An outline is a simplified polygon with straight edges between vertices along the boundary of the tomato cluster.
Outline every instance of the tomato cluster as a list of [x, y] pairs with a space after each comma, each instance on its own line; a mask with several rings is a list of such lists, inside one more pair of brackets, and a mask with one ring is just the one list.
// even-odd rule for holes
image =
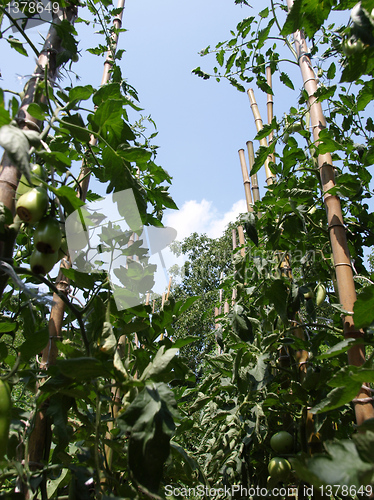
[[21, 177], [16, 194], [16, 211], [19, 218], [25, 222], [32, 226], [36, 226], [33, 235], [34, 248], [30, 258], [30, 268], [34, 273], [44, 275], [51, 271], [55, 264], [67, 253], [66, 242], [62, 235], [60, 224], [52, 215], [46, 215], [49, 204], [49, 199], [45, 184], [47, 177], [46, 170], [40, 165], [32, 165], [30, 174], [32, 184], [29, 184], [25, 176]]
[[[276, 456], [271, 459], [268, 465], [269, 476], [267, 482], [270, 489], [280, 482], [286, 482], [290, 476], [291, 470], [291, 466], [288, 460], [282, 457]], [[270, 445], [274, 452], [278, 454], [288, 454], [293, 452], [294, 446], [294, 440], [291, 434], [285, 431], [279, 431], [270, 438]]]

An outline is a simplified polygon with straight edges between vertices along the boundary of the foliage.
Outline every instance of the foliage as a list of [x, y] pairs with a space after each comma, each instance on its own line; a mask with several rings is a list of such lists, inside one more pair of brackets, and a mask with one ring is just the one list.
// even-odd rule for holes
[[[296, 80], [287, 73], [295, 54], [288, 34], [302, 27], [313, 40], [311, 51], [321, 83], [315, 97], [324, 105], [327, 123], [316, 145], [311, 137], [306, 94], [301, 90], [284, 118], [275, 118], [256, 135], [259, 140], [273, 135], [273, 141], [259, 148], [251, 173], [259, 171], [269, 154], [275, 154], [271, 167], [277, 178], [251, 212], [240, 217], [248, 239], [243, 247], [229, 253], [231, 228], [218, 241], [194, 234], [181, 244], [180, 251], [189, 255], [184, 277], [162, 308], [145, 304], [118, 311], [106, 273], [81, 273], [62, 262], [62, 280], [34, 274], [27, 267], [32, 252], [34, 227], [15, 218], [4, 202], [0, 207], [1, 268], [9, 283], [1, 298], [0, 337], [1, 377], [12, 386], [12, 419], [6, 459], [0, 462], [2, 497], [15, 498], [173, 498], [190, 496], [220, 498], [257, 496], [248, 492], [250, 487], [303, 486], [343, 488], [326, 494], [337, 497], [368, 493], [373, 480], [373, 421], [367, 420], [356, 433], [351, 403], [364, 383], [374, 382], [372, 354], [361, 367], [347, 365], [347, 350], [364, 343], [372, 353], [373, 283], [364, 263], [363, 248], [373, 246], [373, 220], [369, 207], [374, 125], [366, 109], [373, 100], [371, 38], [365, 39], [362, 54], [344, 55], [343, 42], [351, 36], [364, 37], [359, 23], [370, 23], [371, 0], [363, 0], [350, 25], [337, 26], [334, 19], [337, 9], [347, 13], [356, 5], [348, 1], [324, 2], [297, 0], [287, 17], [284, 5], [269, 4], [259, 13], [240, 22], [227, 42], [217, 44], [213, 52], [218, 64], [211, 75], [198, 68], [193, 72], [204, 78], [225, 78], [239, 90], [252, 81], [265, 93], [273, 93], [265, 77], [265, 66], [291, 91]], [[39, 180], [48, 191], [48, 214], [64, 226], [65, 218], [84, 203], [75, 172], [81, 164], [100, 185], [87, 193], [87, 201], [97, 200], [103, 187], [108, 194], [132, 187], [143, 224], [161, 226], [163, 209], [176, 207], [168, 192], [171, 177], [156, 163], [157, 148], [146, 134], [142, 118], [130, 124], [128, 110], [139, 111], [136, 92], [122, 76], [111, 35], [121, 31], [109, 22], [119, 12], [109, 2], [93, 3], [83, 4], [102, 28], [103, 42], [89, 51], [100, 56], [112, 49], [111, 81], [96, 90], [91, 85], [59, 87], [42, 80], [27, 113], [45, 124], [40, 133], [27, 133], [16, 126], [20, 100], [0, 92], [0, 142], [28, 182], [31, 162], [44, 164], [49, 178]], [[344, 338], [333, 263], [316, 157], [331, 151], [336, 173], [336, 185], [328, 194], [340, 196], [359, 296], [354, 309], [355, 322], [366, 331], [362, 338]], [[289, 478], [277, 476], [268, 480], [268, 464], [275, 456], [270, 439], [277, 431], [287, 431], [293, 438], [293, 447], [277, 457], [293, 464]], [[63, 46], [55, 61], [68, 73], [78, 48], [76, 28], [65, 22], [56, 27]], [[236, 298], [229, 311], [213, 321], [213, 307], [218, 305], [219, 291], [230, 301], [234, 290]], [[20, 28], [25, 44], [3, 33], [11, 47], [22, 53], [35, 49]], [[54, 330], [56, 306], [65, 305], [61, 329]], [[323, 284], [328, 294], [321, 304], [310, 296]], [[14, 260], [7, 260], [5, 251], [16, 233]], [[71, 285], [65, 296], [63, 285], [68, 280]], [[122, 234], [126, 246], [132, 234]], [[249, 2], [237, 0], [245, 9]]]

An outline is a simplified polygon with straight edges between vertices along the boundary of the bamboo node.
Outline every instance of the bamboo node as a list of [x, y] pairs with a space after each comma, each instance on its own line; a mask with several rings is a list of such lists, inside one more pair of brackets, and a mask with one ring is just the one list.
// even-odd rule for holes
[[354, 398], [351, 402], [355, 404], [358, 403], [364, 404], [369, 403], [374, 401], [373, 397], [368, 397], [366, 398]]
[[312, 55], [311, 52], [300, 52], [299, 56], [298, 57], [298, 63], [299, 63], [301, 58], [304, 56], [308, 57], [310, 59]]
[[309, 81], [313, 81], [317, 82], [317, 79], [314, 77], [313, 77], [306, 79], [304, 82], [304, 87]]
[[8, 185], [9, 186], [15, 191], [17, 189], [17, 185], [14, 184], [6, 180], [0, 179], [0, 183], [1, 182]]
[[352, 266], [351, 263], [336, 263], [335, 262], [334, 267], [343, 266], [347, 266], [351, 268], [352, 270]]
[[346, 226], [342, 223], [332, 223], [334, 224], [330, 224], [328, 227], [329, 230], [335, 227], [344, 227], [342, 228], [346, 229]]
[[363, 384], [361, 387], [361, 389], [369, 391], [373, 393], [374, 393], [374, 389], [371, 388]]

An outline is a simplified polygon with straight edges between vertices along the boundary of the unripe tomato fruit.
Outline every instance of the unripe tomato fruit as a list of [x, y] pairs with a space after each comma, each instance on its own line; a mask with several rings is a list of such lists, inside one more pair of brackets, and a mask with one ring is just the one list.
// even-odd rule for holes
[[46, 171], [44, 167], [38, 164], [32, 164], [30, 170], [30, 175], [32, 183], [31, 186], [24, 175], [21, 176], [17, 189], [16, 194], [16, 200], [21, 196], [32, 189], [34, 187], [41, 186], [42, 184], [40, 180], [41, 179], [45, 181], [47, 177]]
[[11, 418], [11, 400], [10, 389], [8, 383], [0, 380], [0, 460], [3, 460], [5, 454], [6, 454], [9, 435], [9, 430]]
[[326, 289], [324, 285], [320, 283], [319, 283], [316, 288], [316, 305], [319, 306], [323, 303], [326, 297]]
[[58, 261], [58, 251], [51, 253], [42, 253], [36, 249], [34, 249], [30, 257], [30, 267], [33, 273], [38, 274], [44, 275], [50, 272]]
[[353, 54], [362, 52], [365, 49], [364, 44], [361, 39], [356, 39], [352, 37], [343, 42], [343, 51], [345, 55], [349, 56]]
[[273, 450], [278, 453], [289, 453], [293, 451], [293, 445], [294, 443], [293, 436], [289, 433], [285, 431], [280, 431], [273, 435], [270, 440], [270, 445]]
[[288, 129], [290, 133], [294, 133], [302, 130], [303, 128], [301, 121], [296, 121], [291, 124], [290, 125]]
[[37, 250], [43, 253], [54, 253], [58, 251], [60, 247], [61, 243], [62, 235], [59, 222], [55, 218], [51, 217], [44, 217], [38, 224], [35, 229], [33, 237], [34, 244]]
[[268, 465], [268, 471], [270, 475], [274, 480], [281, 481], [286, 481], [289, 476], [291, 471], [291, 467], [290, 463], [286, 459], [278, 457], [273, 457], [270, 461]]
[[42, 218], [45, 213], [47, 209], [49, 200], [48, 195], [45, 189], [41, 187], [35, 187], [21, 196], [17, 202], [16, 207], [16, 211], [20, 219], [31, 224], [35, 224], [37, 222]]

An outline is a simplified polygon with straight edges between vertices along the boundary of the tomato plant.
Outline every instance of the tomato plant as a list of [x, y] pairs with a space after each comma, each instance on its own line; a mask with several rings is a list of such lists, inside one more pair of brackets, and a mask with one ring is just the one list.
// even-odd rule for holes
[[33, 234], [33, 241], [36, 248], [39, 252], [44, 253], [53, 253], [58, 251], [61, 245], [62, 233], [61, 234], [60, 224], [55, 218], [51, 217], [46, 217], [41, 220], [36, 227]]

